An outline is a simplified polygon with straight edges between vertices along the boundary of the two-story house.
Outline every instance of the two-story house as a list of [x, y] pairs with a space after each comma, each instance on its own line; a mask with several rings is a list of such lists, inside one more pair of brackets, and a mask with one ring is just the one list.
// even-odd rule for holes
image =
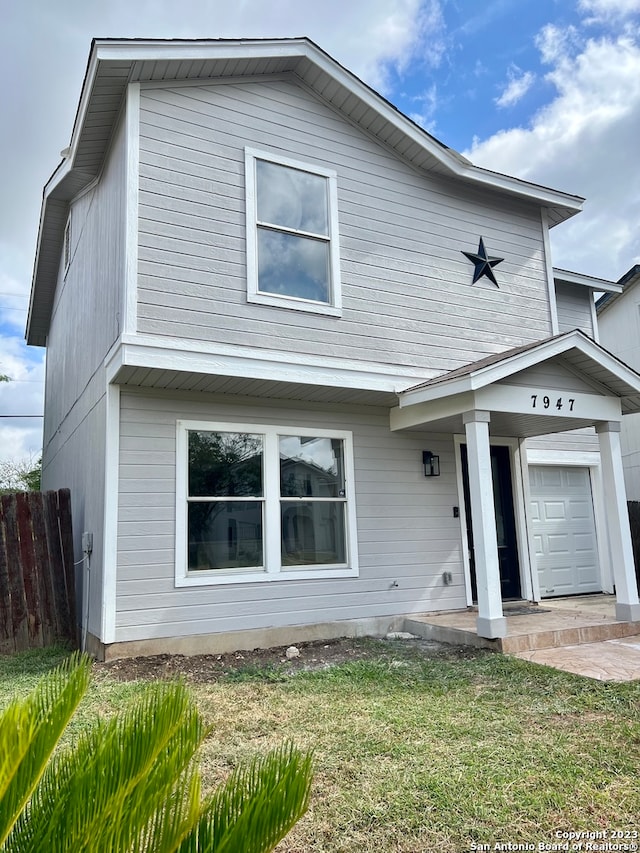
[[640, 619], [621, 465], [619, 430], [623, 415], [640, 409], [640, 376], [595, 341], [593, 291], [619, 289], [616, 284], [552, 269], [548, 231], [580, 211], [581, 198], [476, 167], [428, 134], [311, 42], [297, 39], [186, 41], [97, 40], [92, 47], [70, 145], [45, 188], [27, 333], [29, 343], [47, 348], [43, 487], [71, 487], [81, 578], [83, 632], [88, 649], [106, 657], [160, 651], [213, 651], [388, 629], [409, 613], [463, 609], [477, 602], [477, 633], [493, 639], [506, 633], [502, 600], [616, 589], [618, 619]]

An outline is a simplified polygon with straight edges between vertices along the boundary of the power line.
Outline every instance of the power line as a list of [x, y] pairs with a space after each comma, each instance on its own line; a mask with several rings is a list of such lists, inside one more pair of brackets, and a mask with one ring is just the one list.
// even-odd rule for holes
[[45, 415], [30, 414], [20, 415], [16, 414], [10, 415], [12, 414], [0, 414], [0, 418], [43, 418]]

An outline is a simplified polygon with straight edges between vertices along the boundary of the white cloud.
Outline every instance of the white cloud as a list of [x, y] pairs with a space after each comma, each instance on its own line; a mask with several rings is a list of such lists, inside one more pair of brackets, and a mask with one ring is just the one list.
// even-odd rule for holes
[[584, 44], [577, 28], [573, 26], [562, 27], [552, 24], [546, 24], [534, 40], [540, 52], [543, 63], [552, 64], [559, 62], [571, 55], [575, 55]]
[[39, 455], [42, 447], [42, 419], [38, 417], [15, 417], [41, 414], [43, 408], [44, 364], [41, 350], [27, 351], [20, 337], [3, 335], [0, 344], [0, 372], [9, 376], [12, 381], [0, 383], [0, 455], [0, 459], [23, 459]]
[[576, 50], [576, 33], [547, 28], [538, 42], [544, 59], [552, 65], [546, 79], [555, 86], [556, 98], [534, 116], [529, 127], [503, 131], [484, 141], [476, 141], [465, 154], [475, 163], [545, 185], [564, 189], [587, 198], [584, 212], [552, 232], [555, 265], [615, 279], [640, 259], [640, 172], [635, 154], [640, 136], [640, 45], [628, 35], [587, 40]]
[[523, 96], [529, 91], [535, 80], [535, 74], [529, 71], [523, 72], [516, 65], [511, 65], [507, 72], [508, 82], [500, 96], [494, 100], [498, 107], [507, 107], [512, 106], [522, 99]]
[[412, 101], [418, 105], [418, 109], [409, 113], [409, 117], [415, 122], [429, 132], [433, 132], [435, 127], [435, 115], [438, 105], [437, 88], [434, 82], [429, 88], [425, 90], [418, 96], [413, 97]]
[[591, 23], [602, 21], [607, 21], [618, 18], [626, 18], [640, 12], [640, 0], [579, 0], [578, 5], [579, 10], [593, 16], [585, 22]]

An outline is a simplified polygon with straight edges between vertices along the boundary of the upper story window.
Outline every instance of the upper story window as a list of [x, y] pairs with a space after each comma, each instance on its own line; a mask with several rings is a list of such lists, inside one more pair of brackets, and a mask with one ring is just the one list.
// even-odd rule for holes
[[338, 316], [341, 312], [337, 215], [337, 175], [332, 171], [295, 162], [288, 159], [246, 149], [248, 301]]

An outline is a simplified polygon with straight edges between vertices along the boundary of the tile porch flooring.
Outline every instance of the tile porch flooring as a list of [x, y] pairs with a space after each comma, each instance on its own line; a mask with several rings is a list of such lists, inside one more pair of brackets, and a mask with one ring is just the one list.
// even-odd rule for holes
[[615, 617], [615, 597], [608, 595], [593, 595], [543, 601], [539, 606], [540, 613], [521, 615], [509, 615], [510, 605], [505, 603], [505, 615], [507, 619], [507, 637], [490, 641], [476, 635], [476, 612], [471, 610], [434, 614], [417, 614], [406, 618], [404, 629], [420, 636], [451, 643], [489, 648], [524, 659], [600, 680], [621, 681], [640, 679], [640, 622], [616, 622]]

